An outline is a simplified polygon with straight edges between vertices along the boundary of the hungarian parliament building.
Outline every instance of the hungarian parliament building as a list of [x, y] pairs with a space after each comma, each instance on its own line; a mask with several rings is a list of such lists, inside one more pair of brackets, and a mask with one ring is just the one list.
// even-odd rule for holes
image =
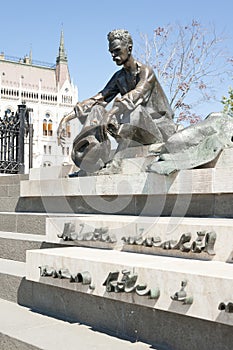
[[[72, 82], [70, 77], [67, 57], [64, 46], [64, 36], [62, 30], [60, 40], [59, 50], [56, 61], [56, 64], [52, 65], [32, 60], [32, 53], [21, 59], [7, 56], [2, 52], [0, 55], [0, 118], [17, 112], [18, 105], [23, 104], [32, 111], [30, 115], [33, 126], [33, 167], [42, 167], [56, 165], [63, 165], [71, 163], [70, 153], [71, 155], [72, 142], [78, 131], [79, 123], [76, 119], [66, 125], [66, 142], [62, 147], [57, 145], [57, 130], [59, 123], [63, 116], [72, 111], [75, 104], [78, 100], [78, 89]], [[25, 160], [27, 159], [27, 147], [25, 147]], [[27, 162], [25, 161], [26, 171], [27, 173]]]

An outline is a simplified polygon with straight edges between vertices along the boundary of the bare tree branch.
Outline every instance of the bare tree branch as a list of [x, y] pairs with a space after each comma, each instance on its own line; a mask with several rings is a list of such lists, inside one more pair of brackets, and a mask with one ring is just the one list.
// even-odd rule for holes
[[[158, 27], [153, 32], [152, 38], [150, 40], [147, 34], [141, 34], [142, 44], [140, 48], [140, 57], [146, 64], [150, 64], [154, 69], [159, 80], [167, 93], [171, 105], [174, 110], [179, 113], [178, 120], [180, 117], [187, 118], [191, 118], [190, 122], [198, 119], [193, 108], [197, 102], [214, 99], [214, 91], [219, 86], [218, 82], [223, 81], [229, 72], [232, 74], [233, 58], [229, 58], [224, 51], [223, 43], [225, 39], [217, 35], [214, 26], [210, 29], [206, 29], [198, 22], [194, 20], [190, 24], [186, 25], [177, 24], [173, 25], [169, 24], [165, 27]], [[192, 100], [192, 105], [185, 102], [187, 99]]]

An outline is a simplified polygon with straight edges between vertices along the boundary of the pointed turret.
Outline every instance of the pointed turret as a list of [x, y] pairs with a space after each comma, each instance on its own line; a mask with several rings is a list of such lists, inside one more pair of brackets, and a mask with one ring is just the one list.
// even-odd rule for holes
[[60, 87], [64, 84], [65, 80], [68, 80], [70, 83], [70, 77], [68, 67], [68, 62], [67, 57], [64, 46], [64, 36], [63, 29], [61, 32], [59, 49], [59, 53], [56, 60], [56, 77], [57, 85], [59, 82]]
[[66, 62], [67, 64], [68, 60], [67, 62], [67, 57], [64, 46], [64, 34], [62, 29], [60, 39], [59, 53], [57, 57], [56, 62], [58, 65], [61, 62]]

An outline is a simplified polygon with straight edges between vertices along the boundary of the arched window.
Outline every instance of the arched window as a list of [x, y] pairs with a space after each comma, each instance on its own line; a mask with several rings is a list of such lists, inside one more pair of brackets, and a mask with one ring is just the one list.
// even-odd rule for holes
[[53, 124], [51, 119], [49, 119], [48, 124], [48, 136], [52, 136], [53, 134]]
[[43, 135], [46, 136], [52, 136], [53, 134], [53, 123], [49, 113], [47, 113], [46, 112], [45, 117], [43, 121]]
[[43, 135], [46, 136], [48, 135], [48, 123], [46, 119], [44, 119], [43, 122]]

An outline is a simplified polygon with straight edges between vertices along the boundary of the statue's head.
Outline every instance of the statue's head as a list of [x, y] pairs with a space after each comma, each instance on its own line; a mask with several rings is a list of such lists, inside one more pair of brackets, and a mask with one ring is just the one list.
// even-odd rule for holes
[[122, 29], [118, 29], [110, 32], [109, 32], [107, 37], [109, 42], [109, 50], [113, 58], [117, 65], [121, 65], [125, 63], [131, 55], [133, 44], [132, 38], [130, 34], [127, 30]]
[[131, 45], [132, 46], [133, 46], [133, 42], [132, 38], [130, 34], [127, 30], [121, 29], [116, 29], [118, 30], [114, 30], [110, 32], [109, 32], [107, 37], [109, 42], [109, 44], [113, 41], [117, 39], [121, 41], [127, 46]]

